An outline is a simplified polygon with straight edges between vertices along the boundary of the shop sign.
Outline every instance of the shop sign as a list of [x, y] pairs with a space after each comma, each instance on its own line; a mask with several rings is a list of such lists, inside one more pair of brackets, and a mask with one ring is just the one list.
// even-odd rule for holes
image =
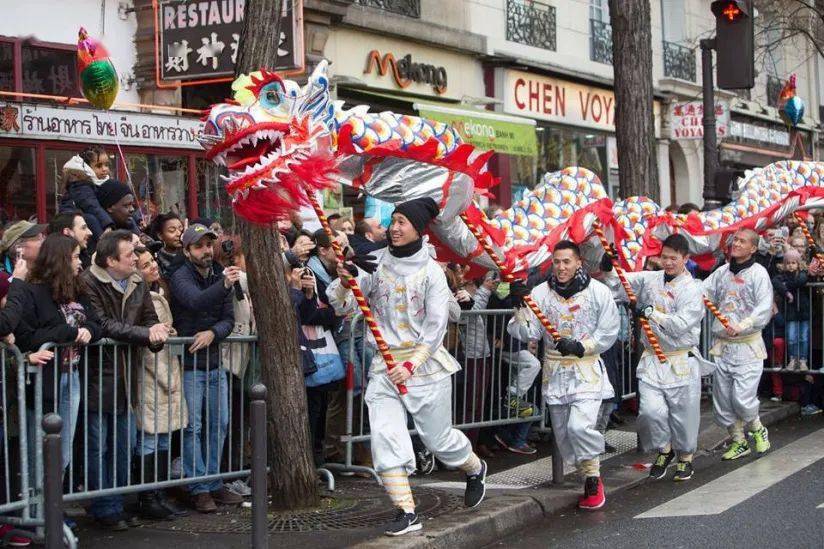
[[729, 135], [740, 138], [767, 143], [784, 147], [789, 147], [790, 143], [790, 135], [787, 131], [763, 126], [758, 126], [744, 122], [733, 120], [729, 122]]
[[[181, 85], [227, 80], [234, 75], [244, 18], [245, 0], [161, 0], [156, 5], [156, 31], [158, 35], [156, 57], [159, 80], [169, 82], [184, 81]], [[302, 13], [302, 0], [285, 0], [281, 3], [282, 9], [277, 59], [266, 68], [277, 71], [289, 71], [301, 68], [303, 64]]]
[[615, 111], [615, 96], [611, 90], [582, 85], [554, 78], [517, 71], [505, 71], [504, 108], [505, 112], [542, 120], [598, 129], [614, 131]]
[[198, 119], [146, 114], [71, 108], [61, 108], [39, 105], [12, 103], [0, 103], [0, 137], [9, 137], [71, 141], [87, 143], [132, 145], [192, 149], [202, 149], [196, 138], [204, 126]]
[[379, 76], [385, 76], [388, 72], [398, 88], [405, 89], [414, 83], [430, 85], [437, 94], [443, 94], [447, 91], [448, 77], [445, 67], [414, 61], [411, 54], [407, 54], [400, 59], [396, 59], [395, 54], [388, 52], [382, 55], [379, 50], [371, 50], [368, 54], [364, 74], [370, 74], [376, 71]]
[[477, 114], [467, 110], [453, 109], [422, 104], [414, 104], [421, 117], [448, 124], [455, 128], [463, 140], [481, 149], [492, 149], [499, 153], [521, 156], [535, 156], [537, 152], [537, 142], [534, 121], [529, 119], [518, 120], [513, 117], [496, 116], [478, 112]]
[[[684, 102], [680, 103], [673, 103], [670, 107], [670, 126], [672, 139], [679, 140], [702, 139], [704, 134], [703, 125], [703, 117], [704, 111], [702, 102]], [[729, 107], [725, 104], [720, 102], [715, 104], [716, 128], [716, 134], [719, 139], [729, 135], [729, 126], [730, 114]]]

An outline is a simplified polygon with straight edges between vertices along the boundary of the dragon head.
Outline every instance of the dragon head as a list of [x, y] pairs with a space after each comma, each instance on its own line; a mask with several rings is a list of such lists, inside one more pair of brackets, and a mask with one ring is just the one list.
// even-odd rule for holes
[[[271, 222], [305, 202], [305, 192], [328, 187], [335, 164], [332, 155], [334, 140], [334, 108], [330, 100], [326, 61], [321, 61], [303, 87], [274, 73], [263, 70], [239, 77], [232, 83], [233, 99], [212, 106], [205, 118], [204, 127], [199, 139], [208, 159], [227, 168], [228, 176], [222, 176], [237, 211], [249, 219], [260, 222]], [[253, 194], [256, 200], [248, 200]]]

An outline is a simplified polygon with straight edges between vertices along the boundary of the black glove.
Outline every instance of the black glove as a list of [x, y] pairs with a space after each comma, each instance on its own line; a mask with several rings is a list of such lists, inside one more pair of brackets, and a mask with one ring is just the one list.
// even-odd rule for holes
[[350, 261], [356, 265], [362, 270], [369, 274], [374, 273], [377, 267], [377, 259], [375, 255], [369, 254], [358, 254], [353, 257]]
[[523, 282], [518, 279], [510, 284], [510, 294], [512, 298], [513, 305], [515, 308], [524, 306], [524, 298], [530, 294], [530, 290], [528, 286]]
[[562, 338], [556, 342], [556, 348], [561, 355], [565, 357], [571, 355], [581, 358], [583, 357], [585, 352], [583, 344], [581, 342], [571, 338]]
[[634, 313], [640, 318], [648, 318], [654, 310], [653, 306], [646, 304], [636, 303], [634, 309]]

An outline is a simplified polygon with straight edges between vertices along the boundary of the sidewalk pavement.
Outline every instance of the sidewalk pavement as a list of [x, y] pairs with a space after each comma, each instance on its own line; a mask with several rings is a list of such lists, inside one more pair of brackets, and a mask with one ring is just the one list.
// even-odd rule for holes
[[[370, 548], [425, 548], [480, 547], [518, 531], [533, 522], [564, 509], [574, 511], [582, 485], [568, 466], [564, 484], [551, 484], [552, 467], [549, 444], [540, 441], [538, 455], [522, 456], [501, 451], [488, 461], [487, 496], [483, 504], [475, 509], [464, 509], [458, 502], [462, 497], [464, 483], [460, 472], [439, 472], [427, 477], [412, 477], [413, 490], [417, 487], [419, 507], [424, 524], [423, 531], [397, 538], [383, 536], [380, 523], [359, 522], [355, 515], [346, 515], [348, 506], [353, 507], [367, 499], [375, 512], [390, 513], [389, 503], [381, 488], [372, 480], [338, 476], [334, 502], [342, 511], [325, 522], [314, 523], [308, 513], [271, 519], [270, 523], [303, 523], [302, 527], [270, 534], [270, 546], [319, 549], [347, 546]], [[121, 533], [101, 532], [81, 518], [78, 532], [81, 548], [109, 548], [114, 542], [130, 549], [168, 547], [179, 549], [200, 548], [205, 544], [229, 548], [250, 547], [249, 509], [223, 509], [216, 515], [195, 515], [175, 522], [150, 524]], [[626, 424], [607, 433], [607, 440], [619, 450], [603, 459], [601, 468], [608, 495], [633, 486], [646, 480], [652, 455], [636, 452], [635, 417], [626, 415]], [[726, 441], [727, 433], [713, 422], [711, 407], [703, 401], [698, 454], [711, 452]], [[799, 412], [798, 403], [763, 401], [761, 421], [768, 426]], [[430, 517], [424, 508], [433, 510]]]

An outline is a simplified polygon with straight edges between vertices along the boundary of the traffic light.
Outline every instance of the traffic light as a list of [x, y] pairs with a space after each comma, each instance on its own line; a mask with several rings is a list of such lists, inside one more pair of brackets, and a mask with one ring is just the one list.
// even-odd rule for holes
[[716, 0], [711, 4], [711, 9], [716, 18], [716, 52], [717, 56], [716, 73], [718, 87], [726, 89], [737, 89], [752, 88], [754, 84], [755, 71], [754, 60], [754, 17], [753, 0]]

